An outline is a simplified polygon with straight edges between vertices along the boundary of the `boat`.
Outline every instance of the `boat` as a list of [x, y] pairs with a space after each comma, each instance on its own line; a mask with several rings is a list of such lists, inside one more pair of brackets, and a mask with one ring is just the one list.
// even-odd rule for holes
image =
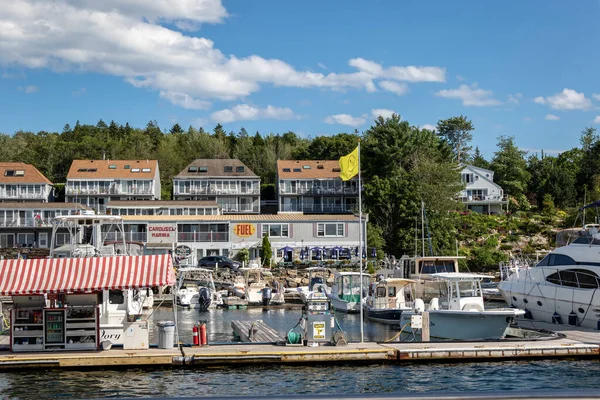
[[302, 286], [297, 288], [302, 302], [306, 304], [312, 293], [317, 292], [327, 294], [331, 292], [331, 288], [327, 286], [326, 281], [329, 273], [327, 268], [323, 267], [310, 267], [306, 269], [309, 273], [308, 280], [309, 278], [309, 284], [306, 286]]
[[249, 305], [281, 305], [285, 303], [284, 297], [284, 293], [279, 282], [274, 278], [272, 273], [269, 269], [260, 267], [257, 263], [251, 263], [249, 267], [239, 269], [242, 273], [245, 283], [245, 297]]
[[221, 295], [216, 289], [211, 271], [207, 269], [198, 267], [183, 267], [178, 269], [178, 274], [176, 292], [176, 300], [177, 304], [183, 307], [197, 309], [201, 311], [205, 311], [223, 305], [223, 301]]
[[[361, 302], [361, 294], [360, 290], [361, 284], [359, 272], [349, 272], [339, 271], [335, 273], [334, 282], [331, 292], [327, 296], [329, 297], [332, 307], [337, 311], [348, 313], [356, 313], [360, 312]], [[362, 299], [364, 299], [367, 290], [370, 283], [370, 278], [369, 274], [363, 274], [363, 279], [362, 283], [363, 291]]]
[[432, 274], [431, 277], [444, 283], [447, 288], [445, 298], [433, 298], [426, 308], [423, 299], [416, 299], [414, 303], [414, 309], [410, 311], [402, 311], [401, 319], [402, 340], [420, 340], [422, 328], [413, 327], [413, 317], [427, 312], [429, 320], [429, 332], [430, 340], [495, 340], [505, 338], [508, 329], [516, 317], [523, 316], [525, 311], [513, 308], [498, 308], [486, 310], [481, 289], [481, 280], [491, 277], [484, 275], [465, 273], [448, 272]]
[[376, 283], [372, 284], [369, 290], [369, 294], [363, 304], [365, 317], [370, 320], [386, 324], [395, 325], [400, 325], [400, 317], [403, 311], [409, 311], [413, 309], [413, 295], [414, 285], [416, 281], [408, 279], [398, 278], [386, 278]]
[[416, 257], [405, 257], [401, 258], [403, 277], [416, 280], [415, 289], [415, 298], [420, 298], [427, 302], [434, 298], [443, 296], [446, 290], [446, 286], [444, 282], [434, 277], [435, 274], [442, 273], [459, 273], [459, 260], [466, 258], [461, 256], [418, 256]]
[[481, 282], [482, 294], [484, 301], [488, 302], [489, 301], [504, 301], [504, 300], [498, 288], [498, 283], [500, 283], [496, 281], [491, 277], [487, 278], [483, 278]]
[[518, 274], [512, 274], [505, 280], [501, 281], [498, 287], [505, 301], [513, 306], [523, 308], [528, 312], [528, 316], [536, 320], [553, 323], [566, 323], [590, 329], [600, 330], [600, 247], [600, 238], [597, 234], [589, 238], [581, 238], [566, 246], [556, 248], [543, 258], [537, 265]]

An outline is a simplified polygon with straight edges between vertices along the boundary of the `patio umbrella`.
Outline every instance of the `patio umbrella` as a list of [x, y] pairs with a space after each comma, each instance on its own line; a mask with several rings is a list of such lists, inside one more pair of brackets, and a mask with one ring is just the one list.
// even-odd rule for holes
[[299, 256], [301, 260], [304, 260], [305, 256], [304, 249], [302, 249]]
[[376, 248], [372, 248], [371, 253], [371, 257], [374, 258], [376, 257]]
[[359, 249], [357, 246], [355, 249], [355, 256], [358, 257], [359, 253], [358, 255]]
[[362, 252], [362, 258], [366, 258], [367, 257], [366, 252], [366, 251], [363, 247]]

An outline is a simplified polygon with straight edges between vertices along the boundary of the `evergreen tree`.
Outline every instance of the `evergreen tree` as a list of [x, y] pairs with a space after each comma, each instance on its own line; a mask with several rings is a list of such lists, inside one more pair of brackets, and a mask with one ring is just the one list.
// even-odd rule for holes
[[458, 163], [461, 163], [468, 156], [468, 152], [472, 149], [469, 143], [472, 139], [472, 135], [471, 133], [474, 129], [472, 122], [462, 115], [461, 116], [439, 121], [436, 130], [438, 136], [445, 140], [450, 145], [454, 152]]
[[175, 123], [169, 131], [170, 134], [183, 134], [184, 132], [181, 126], [177, 123]]
[[476, 167], [487, 169], [490, 169], [490, 164], [483, 156], [480, 151], [478, 147], [476, 147], [471, 159], [470, 164]]
[[216, 138], [220, 140], [225, 141], [226, 135], [226, 133], [222, 125], [220, 124], [221, 123], [217, 124], [213, 130], [213, 136]]
[[491, 168], [495, 174], [495, 182], [503, 188], [504, 192], [514, 197], [524, 196], [526, 192], [528, 183], [531, 177], [530, 173], [527, 170], [527, 163], [524, 158], [527, 153], [519, 149], [514, 142], [514, 137], [510, 136], [499, 136], [497, 146], [498, 148], [491, 163]]
[[263, 232], [262, 246], [261, 244], [262, 249], [261, 256], [262, 265], [265, 266], [270, 266], [271, 261], [272, 257], [272, 250], [268, 234], [268, 232], [264, 233]]

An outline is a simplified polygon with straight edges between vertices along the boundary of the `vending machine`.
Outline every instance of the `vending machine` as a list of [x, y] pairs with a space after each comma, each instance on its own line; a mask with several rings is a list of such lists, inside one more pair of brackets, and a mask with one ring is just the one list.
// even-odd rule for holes
[[56, 348], [59, 349], [64, 348], [65, 344], [65, 309], [59, 309], [57, 310], [44, 310], [45, 336], [44, 344], [46, 349]]

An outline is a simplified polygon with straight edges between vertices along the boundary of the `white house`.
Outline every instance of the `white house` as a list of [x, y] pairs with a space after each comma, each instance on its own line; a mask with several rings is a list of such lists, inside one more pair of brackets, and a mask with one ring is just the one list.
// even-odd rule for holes
[[47, 202], [52, 200], [53, 191], [51, 182], [38, 170], [33, 165], [20, 162], [2, 162], [0, 165], [0, 202]]
[[470, 210], [481, 213], [493, 214], [502, 212], [505, 205], [507, 206], [508, 200], [501, 187], [493, 181], [494, 177], [494, 172], [490, 170], [469, 165], [462, 165], [461, 177], [462, 181], [466, 186], [464, 190], [460, 192], [459, 198], [466, 206]]

